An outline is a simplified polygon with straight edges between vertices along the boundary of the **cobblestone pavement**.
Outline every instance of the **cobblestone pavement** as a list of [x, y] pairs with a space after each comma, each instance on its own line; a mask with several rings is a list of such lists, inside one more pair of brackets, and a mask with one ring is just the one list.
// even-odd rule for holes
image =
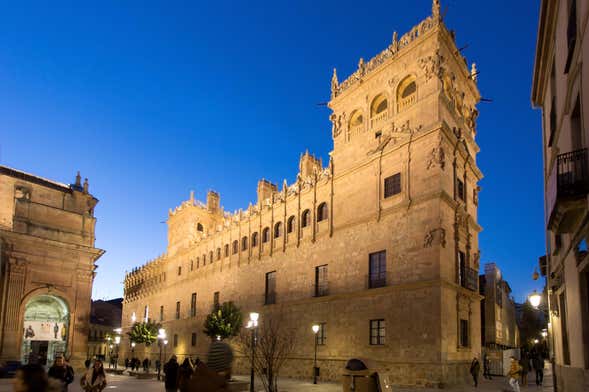
[[[163, 383], [153, 380], [138, 380], [125, 375], [119, 376], [107, 374], [108, 381], [108, 385], [104, 392], [126, 392], [130, 391], [153, 392], [164, 392]], [[340, 383], [328, 383], [322, 382], [316, 385], [312, 384], [311, 380], [307, 381], [288, 379], [279, 379], [280, 392], [341, 392], [343, 388]], [[493, 377], [493, 380], [481, 380], [478, 389], [472, 386], [452, 387], [444, 390], [451, 392], [465, 392], [469, 391], [488, 392], [493, 392], [512, 391], [504, 377]], [[553, 392], [552, 383], [552, 375], [548, 365], [545, 372], [545, 381], [542, 387], [535, 386], [535, 379], [531, 371], [528, 386], [520, 388], [522, 392]], [[406, 389], [392, 388], [383, 390], [387, 392], [440, 392], [440, 389]], [[0, 392], [8, 392], [13, 390], [12, 385], [12, 379], [0, 379]], [[82, 392], [79, 383], [79, 379], [78, 376], [69, 389], [69, 392]], [[249, 376], [238, 376], [234, 377], [241, 381], [245, 381], [249, 380]], [[256, 382], [256, 391], [263, 391], [262, 386]]]

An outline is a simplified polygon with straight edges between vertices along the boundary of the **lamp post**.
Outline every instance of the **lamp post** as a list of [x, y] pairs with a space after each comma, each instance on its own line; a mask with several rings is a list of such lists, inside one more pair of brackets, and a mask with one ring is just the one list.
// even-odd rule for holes
[[158, 332], [159, 353], [159, 365], [157, 371], [157, 376], [158, 382], [160, 379], [161, 370], [162, 364], [162, 343], [166, 338], [166, 333], [165, 329], [161, 328]]
[[164, 346], [164, 359], [165, 359], [167, 355], [166, 354], [166, 350], [168, 342], [167, 338], [166, 340], [165, 338], [163, 342]]
[[251, 360], [250, 381], [250, 392], [254, 392], [254, 363], [255, 357], [256, 335], [256, 331], [258, 324], [259, 314], [254, 312], [250, 312], [250, 318], [248, 321], [246, 328], [251, 329], [251, 341], [252, 351]]
[[313, 378], [313, 384], [317, 384], [318, 369], [317, 364], [317, 346], [318, 344], [317, 339], [317, 335], [320, 329], [320, 327], [317, 323], [312, 326], [312, 330], [314, 334], [314, 357]]
[[119, 336], [115, 336], [114, 342], [115, 341], [116, 350], [114, 366], [115, 370], [116, 370], [118, 365], [119, 351], [119, 346], [121, 339], [121, 337]]

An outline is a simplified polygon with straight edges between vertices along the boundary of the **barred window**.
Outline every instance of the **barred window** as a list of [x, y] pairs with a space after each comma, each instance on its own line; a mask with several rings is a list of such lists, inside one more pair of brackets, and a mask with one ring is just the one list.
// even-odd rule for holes
[[327, 203], [324, 202], [320, 204], [317, 210], [317, 222], [319, 222], [328, 219], [328, 208]]
[[457, 183], [456, 188], [457, 196], [460, 200], [464, 201], [465, 199], [465, 189], [463, 180], [457, 179]]
[[377, 319], [375, 320], [370, 320], [370, 345], [385, 345], [385, 319]]
[[469, 347], [469, 325], [468, 320], [462, 319], [460, 321], [460, 342], [459, 342], [461, 347]]
[[180, 301], [177, 301], [176, 304], [176, 312], [175, 317], [176, 319], [180, 319]]
[[301, 216], [301, 227], [303, 228], [309, 226], [311, 222], [310, 221], [310, 210], [304, 210]]
[[194, 331], [191, 336], [191, 346], [196, 346], [196, 334]]
[[197, 295], [196, 293], [192, 293], [191, 298], [191, 312], [190, 310], [191, 317], [197, 316], [196, 315], [196, 307]]
[[401, 174], [397, 173], [384, 179], [384, 199], [395, 195], [401, 193]]

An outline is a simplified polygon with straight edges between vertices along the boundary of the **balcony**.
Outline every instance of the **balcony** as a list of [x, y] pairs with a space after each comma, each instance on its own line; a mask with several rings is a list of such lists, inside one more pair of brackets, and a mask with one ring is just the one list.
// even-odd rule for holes
[[416, 102], [416, 95], [415, 93], [399, 100], [397, 107], [397, 111], [400, 112], [412, 105]]
[[384, 287], [391, 284], [392, 279], [386, 271], [384, 272], [373, 273], [366, 275], [366, 288], [369, 289]]
[[384, 110], [383, 112], [373, 115], [373, 116], [370, 121], [371, 123], [371, 127], [373, 127], [373, 128], [378, 126], [387, 119], [387, 110]]
[[461, 272], [460, 279], [460, 286], [472, 291], [478, 291], [478, 271], [474, 269], [466, 267]]
[[329, 289], [328, 282], [326, 281], [321, 281], [317, 283], [316, 283], [313, 288], [313, 296], [316, 297], [320, 297], [329, 295]]
[[589, 183], [587, 161], [587, 148], [558, 155], [556, 162], [551, 172], [546, 189], [546, 209], [547, 225], [548, 229], [553, 231], [557, 234], [568, 233], [572, 232], [581, 214], [579, 213], [587, 207], [586, 198], [589, 188]]

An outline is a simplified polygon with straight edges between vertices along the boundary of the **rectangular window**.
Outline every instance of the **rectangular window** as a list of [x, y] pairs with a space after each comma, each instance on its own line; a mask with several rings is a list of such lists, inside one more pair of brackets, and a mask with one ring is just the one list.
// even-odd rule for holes
[[273, 271], [266, 273], [265, 288], [265, 304], [276, 304], [276, 271]]
[[468, 320], [460, 319], [460, 342], [459, 342], [461, 347], [469, 347], [469, 325]]
[[570, 3], [569, 15], [567, 29], [567, 45], [568, 53], [564, 71], [566, 75], [569, 71], [576, 43], [577, 31], [577, 20], [576, 0], [572, 0]]
[[147, 304], [144, 308], [144, 321], [147, 322], [149, 318], [149, 307]]
[[458, 253], [458, 284], [463, 287], [467, 286], [466, 285], [466, 256], [464, 252], [460, 251]]
[[194, 317], [196, 314], [196, 301], [197, 297], [196, 293], [192, 293], [191, 298], [191, 312], [190, 310], [191, 317]]
[[196, 333], [193, 332], [191, 336], [191, 346], [196, 346]]
[[384, 199], [394, 195], [401, 193], [401, 173], [396, 174], [388, 177], [384, 179]]
[[496, 302], [498, 306], [502, 307], [503, 301], [503, 291], [500, 283], [497, 283], [496, 288], [495, 298], [496, 296]]
[[370, 320], [370, 345], [385, 345], [385, 319], [377, 319], [375, 320]]
[[163, 321], [164, 319], [164, 307], [162, 304], [160, 307], [160, 321]]
[[385, 250], [369, 254], [369, 267], [368, 284], [368, 288], [375, 288], [382, 287], [386, 286], [386, 251]]
[[561, 326], [562, 347], [563, 355], [563, 361], [565, 365], [570, 365], [571, 362], [570, 357], [570, 351], [568, 334], [567, 319], [566, 292], [562, 292], [559, 297], [559, 306]]
[[176, 304], [176, 312], [175, 317], [176, 319], [180, 319], [180, 301], [177, 301]]
[[315, 295], [316, 297], [328, 295], [328, 265], [322, 265], [315, 268]]
[[174, 334], [173, 339], [173, 346], [176, 347], [178, 346], [178, 335], [176, 334]]
[[465, 199], [465, 189], [463, 180], [457, 179], [456, 192], [457, 190], [457, 196], [460, 200], [464, 201]]
[[214, 292], [214, 299], [213, 304], [215, 308], [219, 307], [220, 295], [220, 293], [218, 292]]
[[180, 276], [182, 271], [182, 267], [180, 266], [178, 266], [178, 275]]
[[320, 323], [318, 323], [319, 327], [320, 327], [318, 332], [316, 335], [317, 345], [325, 345], [327, 336], [326, 335], [326, 323], [324, 322]]
[[190, 270], [193, 271], [194, 267], [194, 260], [191, 259]]

